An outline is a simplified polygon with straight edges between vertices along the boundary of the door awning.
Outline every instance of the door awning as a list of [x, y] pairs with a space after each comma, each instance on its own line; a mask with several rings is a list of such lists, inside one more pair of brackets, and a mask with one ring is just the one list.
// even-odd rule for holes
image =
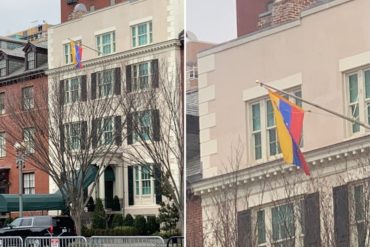
[[[62, 194], [34, 194], [30, 195], [23, 195], [23, 211], [32, 211], [53, 210], [63, 210], [65, 207], [65, 203], [61, 195]], [[19, 211], [19, 196], [15, 194], [0, 194], [0, 212], [6, 212]]]

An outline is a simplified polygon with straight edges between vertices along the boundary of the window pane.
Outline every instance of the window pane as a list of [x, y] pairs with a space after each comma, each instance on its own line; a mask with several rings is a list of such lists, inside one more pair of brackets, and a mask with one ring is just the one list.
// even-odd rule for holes
[[[356, 105], [351, 105], [351, 114], [354, 119], [359, 120], [359, 104], [354, 104]], [[354, 133], [359, 131], [360, 129], [360, 125], [357, 123], [353, 123], [352, 126], [352, 132]]]
[[355, 210], [355, 219], [356, 221], [363, 220], [365, 215], [364, 212], [364, 205], [363, 203], [364, 201], [363, 186], [361, 185], [354, 187], [354, 192]]
[[370, 70], [366, 70], [368, 71], [365, 71], [365, 93], [366, 91], [365, 95], [366, 99], [370, 99]]
[[266, 238], [265, 221], [265, 211], [262, 210], [257, 212], [257, 221], [258, 239], [258, 244], [261, 244], [266, 242]]
[[[302, 92], [301, 91], [297, 91], [293, 93], [295, 94], [294, 95], [300, 98], [302, 98]], [[295, 99], [295, 104], [301, 107], [302, 107], [302, 101], [297, 99]]]
[[261, 133], [257, 133], [253, 135], [254, 137], [255, 156], [256, 161], [257, 160], [262, 158], [262, 154], [261, 137]]
[[270, 127], [275, 125], [274, 117], [273, 108], [270, 100], [269, 99], [266, 103], [267, 109], [267, 127]]
[[276, 130], [275, 128], [273, 129], [268, 130], [269, 142], [269, 147], [270, 155], [276, 155], [278, 152], [278, 145], [276, 135]]
[[367, 113], [368, 123], [370, 126], [370, 103], [368, 103], [367, 106]]
[[350, 103], [357, 102], [358, 100], [358, 83], [357, 74], [356, 74], [349, 76], [349, 95]]
[[261, 128], [260, 117], [260, 106], [259, 104], [256, 104], [252, 105], [252, 123], [253, 131], [258, 130], [262, 129]]

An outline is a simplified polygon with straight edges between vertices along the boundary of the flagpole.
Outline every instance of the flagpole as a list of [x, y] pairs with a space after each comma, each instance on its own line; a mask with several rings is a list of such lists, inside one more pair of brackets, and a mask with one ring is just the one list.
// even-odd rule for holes
[[317, 108], [332, 114], [336, 116], [351, 122], [354, 123], [358, 124], [363, 127], [367, 129], [370, 129], [370, 126], [367, 125], [357, 120], [338, 113], [323, 107], [308, 101], [294, 95], [286, 92], [265, 84], [257, 80], [256, 83], [260, 85], [262, 87], [268, 88], [287, 95], [303, 102]]
[[[98, 56], [101, 52], [93, 48], [83, 44], [81, 43], [83, 42], [79, 42], [81, 46], [85, 47], [89, 49], [98, 53]], [[71, 40], [73, 39], [67, 38], [71, 41], [77, 42], [73, 40]]]

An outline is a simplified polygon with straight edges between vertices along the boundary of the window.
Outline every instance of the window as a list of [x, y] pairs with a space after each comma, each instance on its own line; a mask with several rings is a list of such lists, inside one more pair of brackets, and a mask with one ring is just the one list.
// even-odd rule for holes
[[151, 173], [151, 168], [148, 164], [148, 166], [137, 166], [134, 168], [135, 176], [135, 195], [138, 196], [152, 195], [154, 191], [154, 190], [151, 189], [155, 186], [154, 185], [153, 179]]
[[143, 112], [138, 112], [133, 115], [134, 127], [134, 133], [133, 138], [134, 142], [143, 140], [145, 141], [150, 139], [152, 131], [152, 120], [151, 111], [141, 111]]
[[111, 117], [109, 118], [104, 118], [101, 122], [102, 125], [101, 126], [102, 131], [101, 142], [102, 145], [108, 145], [113, 144], [113, 118]]
[[3, 60], [0, 60], [0, 74], [1, 78], [2, 76], [6, 76], [7, 74], [7, 61], [5, 59], [1, 59]]
[[279, 205], [274, 205], [255, 210], [254, 215], [255, 223], [251, 225], [256, 228], [253, 230], [256, 234], [255, 240], [259, 246], [272, 246], [276, 247], [295, 246], [304, 239], [304, 200], [298, 198], [291, 202]]
[[367, 232], [368, 226], [369, 206], [368, 199], [369, 187], [368, 183], [362, 183], [360, 184], [356, 184], [352, 186], [352, 196], [353, 200], [350, 200], [350, 205], [353, 204], [350, 208], [352, 212], [351, 213], [351, 234], [354, 242], [358, 242], [356, 246], [361, 247], [365, 247], [369, 237]]
[[64, 52], [65, 60], [65, 64], [68, 64], [72, 63], [72, 53], [70, 45], [70, 43], [66, 43], [68, 44], [64, 44]]
[[33, 173], [26, 173], [24, 174], [23, 175], [23, 188], [24, 186], [23, 190], [24, 194], [35, 194], [35, 174]]
[[[275, 157], [275, 156], [280, 154], [281, 152], [278, 141], [278, 137], [275, 122], [273, 107], [269, 98], [264, 98], [257, 101], [251, 102], [249, 106], [250, 130], [251, 151], [251, 156], [255, 160], [267, 160], [271, 157]], [[291, 90], [289, 93], [301, 98], [301, 92], [300, 88], [295, 90]], [[301, 106], [302, 102], [293, 98], [290, 99], [288, 95], [283, 96], [292, 102], [293, 102], [299, 106]], [[303, 144], [303, 138], [301, 138], [300, 146], [304, 145]]]
[[[361, 122], [366, 122], [364, 123], [370, 124], [370, 69], [368, 68], [366, 69], [357, 71], [357, 72], [349, 74], [346, 78], [347, 88], [348, 93], [347, 96], [348, 110], [347, 111], [349, 116]], [[360, 132], [360, 125], [356, 123], [351, 123], [351, 133], [355, 133]]]
[[0, 93], [0, 114], [4, 114], [5, 112], [5, 93]]
[[150, 63], [148, 62], [145, 63], [137, 64], [131, 66], [132, 70], [132, 90], [135, 91], [136, 91], [149, 88], [150, 74]]
[[27, 110], [28, 109], [32, 109], [34, 106], [34, 100], [33, 87], [27, 87], [22, 89], [22, 95], [23, 105], [23, 109]]
[[29, 153], [33, 153], [35, 152], [34, 147], [35, 149], [34, 143], [34, 139], [35, 129], [33, 128], [25, 128], [23, 132], [23, 136], [26, 149], [26, 152]]
[[30, 70], [35, 68], [35, 52], [28, 52], [27, 55], [27, 69]]
[[99, 35], [96, 36], [97, 50], [99, 51], [99, 55], [107, 55], [115, 52], [116, 49], [115, 44], [115, 32], [113, 31], [114, 32], [110, 32]]
[[114, 70], [105, 70], [107, 71], [103, 71], [98, 74], [99, 78], [98, 85], [98, 93], [99, 97], [104, 97], [111, 96], [113, 92], [114, 73]]
[[150, 44], [152, 43], [152, 23], [150, 20], [149, 22], [141, 23], [137, 25], [135, 25], [131, 27], [132, 37], [132, 46], [134, 47], [138, 47]]
[[72, 103], [76, 102], [80, 100], [80, 81], [78, 77], [74, 77], [76, 78], [73, 78], [66, 80], [65, 85], [65, 103]]
[[65, 130], [67, 141], [67, 147], [71, 150], [76, 150], [80, 149], [81, 145], [81, 124], [78, 122], [74, 123], [72, 123], [65, 125]]
[[0, 157], [5, 157], [6, 155], [6, 147], [5, 132], [1, 132], [0, 135]]

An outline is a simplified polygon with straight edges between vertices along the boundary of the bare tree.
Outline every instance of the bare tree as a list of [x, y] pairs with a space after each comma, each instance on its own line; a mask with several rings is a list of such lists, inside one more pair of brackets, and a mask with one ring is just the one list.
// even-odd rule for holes
[[[183, 117], [183, 86], [182, 82], [181, 69], [178, 64], [171, 64], [166, 60], [153, 60], [151, 63], [151, 82], [146, 78], [139, 78], [139, 76], [134, 76], [126, 82], [127, 89], [126, 94], [119, 103], [119, 107], [127, 115], [127, 137], [129, 145], [124, 152], [124, 158], [129, 164], [138, 165], [150, 170], [156, 182], [156, 194], [160, 195], [165, 195], [167, 199], [167, 203], [172, 203], [177, 209], [180, 215], [179, 228], [183, 228], [184, 210], [184, 140]], [[126, 70], [126, 74], [132, 72]]]
[[[75, 223], [77, 234], [81, 234], [81, 216], [99, 178], [111, 160], [121, 160], [120, 146], [124, 137], [121, 130], [125, 122], [117, 112], [118, 106], [115, 97], [110, 97], [113, 93], [113, 88], [106, 88], [107, 97], [99, 99], [92, 99], [87, 96], [87, 90], [86, 75], [62, 81], [59, 74], [49, 76], [48, 86], [41, 84], [36, 87], [37, 92], [33, 94], [33, 98], [23, 98], [21, 105], [13, 100], [17, 95], [9, 95], [7, 104], [11, 119], [7, 121], [1, 121], [0, 126], [7, 131], [7, 138], [10, 143], [18, 142], [22, 143], [27, 151], [27, 160], [30, 164], [47, 173], [57, 186]], [[120, 70], [116, 68], [114, 77], [120, 80]], [[88, 178], [94, 180], [91, 185], [87, 183]], [[84, 193], [89, 187], [88, 196]], [[13, 128], [8, 128], [10, 123]]]

